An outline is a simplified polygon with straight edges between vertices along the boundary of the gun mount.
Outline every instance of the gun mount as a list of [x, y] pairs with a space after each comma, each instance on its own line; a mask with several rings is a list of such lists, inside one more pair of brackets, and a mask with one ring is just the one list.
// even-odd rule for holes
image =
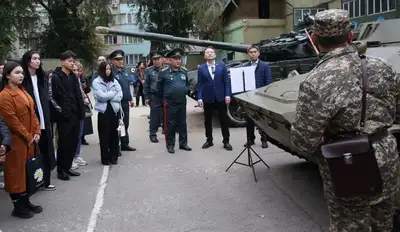
[[[260, 47], [260, 59], [270, 62], [274, 62], [284, 60], [299, 59], [317, 56], [309, 41], [306, 31], [306, 28], [311, 26], [314, 21], [312, 17], [306, 14], [303, 21], [299, 22], [299, 25], [302, 29], [296, 32], [289, 32], [273, 38], [263, 40], [255, 44]], [[204, 47], [211, 46], [218, 49], [243, 53], [246, 53], [250, 45], [224, 42], [176, 37], [171, 35], [147, 32], [136, 32], [107, 28], [109, 27], [96, 27], [96, 32], [100, 34], [109, 34], [135, 37], [153, 41], [191, 45]]]

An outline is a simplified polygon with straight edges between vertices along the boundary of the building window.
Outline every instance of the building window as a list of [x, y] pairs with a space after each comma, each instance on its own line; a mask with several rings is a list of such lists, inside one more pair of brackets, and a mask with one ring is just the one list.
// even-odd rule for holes
[[104, 40], [105, 44], [112, 45], [118, 44], [117, 43], [117, 36], [115, 35], [106, 35], [105, 37], [104, 35]]
[[132, 37], [124, 36], [123, 39], [123, 43], [126, 44], [139, 44], [143, 43], [144, 40], [141, 38]]
[[134, 15], [131, 13], [127, 13], [126, 16], [126, 20], [127, 24], [134, 24], [135, 20], [134, 22]]
[[20, 38], [20, 48], [23, 49], [37, 49], [39, 43], [39, 39], [37, 38]]
[[270, 7], [269, 7], [270, 5], [269, 0], [258, 0], [259, 14], [259, 18], [262, 19], [266, 19], [270, 18]]
[[297, 8], [295, 9], [294, 10], [294, 15], [293, 20], [294, 18], [294, 24], [292, 25], [296, 26], [301, 20], [302, 22], [304, 18], [304, 14], [314, 15], [318, 12], [325, 10], [324, 8], [305, 8], [299, 9], [301, 8]]
[[134, 65], [136, 64], [142, 59], [143, 55], [141, 54], [128, 54], [126, 55], [125, 56], [125, 64], [130, 65]]
[[396, 6], [396, 0], [351, 0], [353, 1], [349, 1], [342, 4], [342, 8], [345, 10], [349, 11], [349, 16], [350, 18], [354, 18], [366, 15], [371, 15], [395, 10]]

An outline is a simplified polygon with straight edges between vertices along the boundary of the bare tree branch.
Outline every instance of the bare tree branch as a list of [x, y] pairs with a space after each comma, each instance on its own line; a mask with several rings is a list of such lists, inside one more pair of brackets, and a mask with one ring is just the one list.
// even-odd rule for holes
[[47, 12], [51, 12], [50, 11], [49, 7], [45, 4], [43, 0], [36, 0], [36, 2], [40, 4]]

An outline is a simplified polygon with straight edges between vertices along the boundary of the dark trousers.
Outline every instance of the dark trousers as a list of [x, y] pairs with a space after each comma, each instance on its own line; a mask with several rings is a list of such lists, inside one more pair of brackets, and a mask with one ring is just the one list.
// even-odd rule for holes
[[179, 146], [187, 146], [187, 134], [186, 111], [186, 99], [181, 102], [173, 102], [164, 100], [164, 131], [166, 138], [166, 144], [167, 148], [175, 146], [175, 136], [176, 130], [178, 130], [179, 136]]
[[121, 147], [128, 146], [129, 144], [129, 134], [128, 130], [129, 124], [129, 117], [130, 109], [129, 102], [121, 102], [122, 109], [124, 113], [124, 117], [123, 120], [125, 127], [126, 131], [125, 136], [120, 138], [121, 143]]
[[57, 162], [57, 167], [58, 173], [62, 171], [66, 172], [70, 170], [73, 160], [75, 156], [78, 143], [79, 139], [80, 125], [80, 120], [76, 117], [77, 118], [72, 118], [68, 121], [57, 122], [58, 137]]
[[212, 128], [212, 122], [213, 112], [215, 108], [218, 112], [219, 119], [223, 138], [223, 143], [229, 143], [230, 134], [229, 129], [227, 111], [227, 107], [225, 102], [216, 102], [212, 103], [204, 103], [205, 130], [205, 134], [208, 142], [212, 142], [213, 141]]
[[136, 98], [136, 106], [139, 106], [139, 101], [141, 96], [142, 98], [142, 103], [143, 107], [145, 104], [145, 100], [143, 90], [143, 86], [141, 83], [137, 89]]
[[[246, 132], [249, 140], [254, 141], [256, 137], [255, 136], [255, 124], [253, 120], [251, 118], [247, 117], [246, 116], [246, 121], [247, 125], [246, 126]], [[268, 137], [260, 128], [259, 130], [258, 128], [261, 139], [260, 138], [261, 142], [266, 142], [268, 141]]]
[[149, 137], [155, 137], [159, 127], [163, 125], [162, 121], [162, 117], [163, 107], [162, 99], [163, 98], [152, 95], [150, 101], [150, 118], [149, 133]]
[[46, 187], [50, 185], [51, 175], [51, 170], [52, 172], [50, 160], [50, 155], [55, 155], [53, 154], [48, 154], [49, 152], [49, 142], [52, 142], [51, 138], [49, 138], [46, 132], [46, 130], [41, 130], [41, 137], [38, 144], [40, 151], [42, 161], [43, 165], [43, 172], [44, 186]]
[[120, 113], [116, 114], [112, 108], [112, 106], [108, 102], [107, 110], [103, 113], [98, 112], [98, 134], [100, 143], [101, 159], [103, 163], [109, 161], [116, 161], [118, 158], [119, 149], [118, 148], [118, 133], [117, 129], [119, 124]]

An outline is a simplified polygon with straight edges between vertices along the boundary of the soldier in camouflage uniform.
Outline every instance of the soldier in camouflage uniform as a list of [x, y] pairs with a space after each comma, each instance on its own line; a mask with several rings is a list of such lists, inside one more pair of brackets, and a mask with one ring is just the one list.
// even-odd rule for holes
[[399, 159], [395, 137], [386, 130], [392, 126], [395, 113], [396, 100], [399, 94], [400, 82], [392, 66], [381, 59], [366, 56], [366, 68], [368, 80], [367, 92], [366, 121], [363, 132], [372, 135], [379, 131], [383, 131], [381, 136], [372, 142], [383, 182], [383, 193], [373, 197], [339, 198], [335, 196], [326, 160], [322, 155], [319, 148], [323, 142], [325, 134], [330, 136], [360, 130], [361, 106], [362, 87], [360, 85], [361, 75], [361, 63], [356, 46], [351, 44], [352, 36], [348, 11], [336, 9], [319, 12], [315, 15], [315, 22], [312, 40], [325, 55], [300, 85], [295, 120], [292, 126], [291, 134], [293, 144], [299, 151], [317, 156], [320, 172], [324, 186], [324, 191], [330, 214], [330, 221], [329, 232], [392, 231], [394, 196], [398, 187]]

